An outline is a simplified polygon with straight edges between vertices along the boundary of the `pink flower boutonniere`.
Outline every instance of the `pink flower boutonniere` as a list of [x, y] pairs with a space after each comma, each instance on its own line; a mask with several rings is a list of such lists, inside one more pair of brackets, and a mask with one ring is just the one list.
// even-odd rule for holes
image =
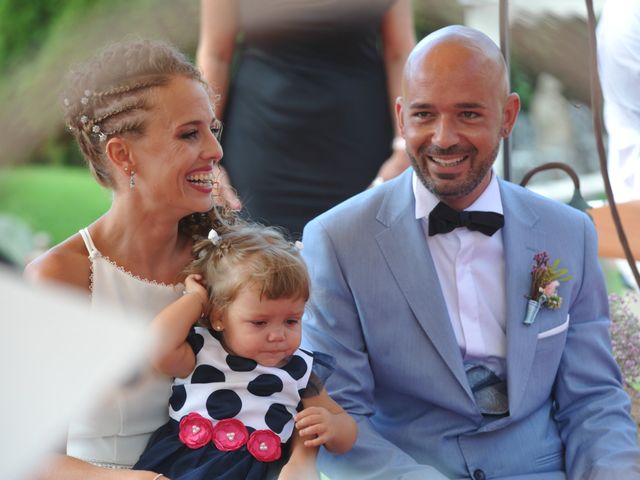
[[566, 268], [559, 268], [559, 259], [557, 259], [551, 264], [549, 264], [549, 255], [544, 251], [534, 255], [534, 262], [531, 273], [532, 279], [532, 284], [530, 294], [528, 297], [527, 312], [523, 323], [529, 325], [534, 322], [539, 310], [543, 306], [550, 309], [557, 309], [561, 306], [562, 298], [556, 293], [560, 282], [569, 281], [572, 277], [567, 275], [568, 271]]

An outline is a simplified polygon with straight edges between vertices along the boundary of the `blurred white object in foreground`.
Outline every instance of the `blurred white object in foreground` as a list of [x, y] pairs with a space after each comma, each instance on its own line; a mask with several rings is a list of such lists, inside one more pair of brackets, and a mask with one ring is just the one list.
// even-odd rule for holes
[[122, 321], [119, 316], [108, 311], [90, 314], [88, 300], [65, 288], [28, 284], [16, 273], [0, 268], [0, 301], [1, 305], [0, 361], [3, 384], [0, 406], [3, 415], [3, 425], [0, 431], [0, 450], [3, 456], [0, 466], [0, 478], [16, 480], [25, 478], [43, 466], [48, 454], [65, 444], [66, 425], [71, 417], [86, 412], [98, 404], [113, 386], [125, 381], [143, 365], [152, 341], [150, 334], [143, 324]]

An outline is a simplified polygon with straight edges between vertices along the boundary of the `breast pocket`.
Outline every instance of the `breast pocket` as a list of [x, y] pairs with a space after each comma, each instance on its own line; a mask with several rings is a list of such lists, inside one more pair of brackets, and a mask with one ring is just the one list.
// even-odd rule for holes
[[544, 328], [537, 335], [535, 354], [529, 376], [528, 385], [536, 385], [535, 389], [531, 389], [529, 395], [530, 404], [534, 405], [546, 401], [551, 393], [553, 385], [562, 357], [565, 345], [569, 323], [569, 316], [567, 315], [564, 321], [557, 322], [563, 317], [556, 315], [555, 322], [551, 321], [544, 323]]
[[540, 340], [558, 335], [566, 331], [569, 325], [570, 315], [567, 315], [566, 320], [561, 324], [545, 330], [539, 332], [537, 336], [538, 340]]

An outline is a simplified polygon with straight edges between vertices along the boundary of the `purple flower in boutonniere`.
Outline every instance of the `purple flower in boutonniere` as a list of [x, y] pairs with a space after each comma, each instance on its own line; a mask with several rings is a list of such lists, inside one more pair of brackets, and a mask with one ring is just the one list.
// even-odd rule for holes
[[534, 322], [538, 312], [541, 307], [553, 309], [557, 309], [561, 306], [562, 298], [556, 293], [560, 282], [567, 281], [571, 279], [566, 268], [559, 268], [559, 259], [557, 259], [551, 264], [549, 264], [549, 255], [544, 251], [534, 255], [534, 262], [531, 273], [532, 279], [532, 284], [530, 294], [528, 297], [527, 312], [524, 320], [524, 324], [529, 325]]

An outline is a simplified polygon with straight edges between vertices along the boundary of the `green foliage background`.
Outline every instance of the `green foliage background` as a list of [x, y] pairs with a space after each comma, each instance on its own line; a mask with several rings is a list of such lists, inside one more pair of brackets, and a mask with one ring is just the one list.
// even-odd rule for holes
[[23, 58], [33, 55], [47, 39], [49, 35], [61, 19], [70, 17], [77, 19], [86, 12], [89, 6], [97, 2], [93, 0], [52, 0], [27, 2], [20, 0], [0, 0], [0, 75], [19, 64]]
[[85, 168], [52, 166], [26, 166], [0, 172], [0, 203], [3, 215], [21, 219], [33, 232], [46, 232], [51, 244], [59, 243], [73, 233], [90, 224], [108, 209], [110, 202], [110, 191], [98, 185]]

